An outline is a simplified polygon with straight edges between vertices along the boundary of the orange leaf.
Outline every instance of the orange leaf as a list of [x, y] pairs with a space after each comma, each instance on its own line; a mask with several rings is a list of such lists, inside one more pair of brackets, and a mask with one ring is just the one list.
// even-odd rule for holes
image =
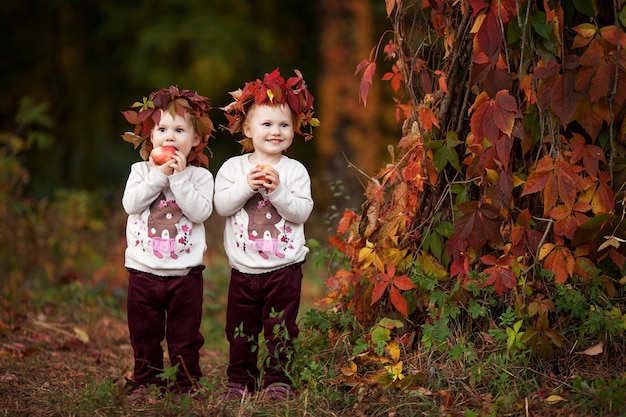
[[572, 46], [572, 48], [576, 48], [585, 46], [589, 44], [594, 37], [596, 33], [596, 25], [589, 23], [584, 23], [572, 28], [577, 34], [574, 39]]
[[394, 286], [401, 290], [408, 290], [416, 288], [416, 286], [406, 275], [402, 275], [394, 278], [393, 283]]
[[372, 305], [380, 299], [383, 295], [389, 284], [389, 281], [381, 281], [375, 284], [373, 291], [372, 289], [372, 300], [370, 305]]
[[423, 108], [418, 113], [420, 120], [421, 124], [425, 131], [431, 131], [434, 124], [439, 129], [439, 122], [432, 108]]
[[616, 47], [618, 43], [618, 37], [619, 39], [619, 43], [621, 48], [626, 48], [626, 34], [620, 29], [613, 25], [605, 26], [600, 29], [601, 37], [611, 45]]
[[408, 316], [408, 306], [406, 301], [400, 292], [396, 288], [392, 286], [390, 289], [390, 299], [394, 307], [402, 314], [406, 317]]
[[351, 225], [359, 220], [359, 216], [351, 210], [345, 210], [342, 215], [342, 217], [339, 222], [337, 229], [337, 233], [340, 235], [344, 235]]
[[568, 277], [573, 273], [576, 265], [575, 260], [571, 252], [567, 247], [559, 246], [555, 246], [553, 250], [545, 257], [544, 268], [553, 272], [555, 281], [560, 284], [566, 283]]
[[[387, 17], [389, 17], [395, 6], [396, 0], [385, 0], [386, 7]], [[399, 4], [401, 0], [398, 0], [398, 2]]]
[[576, 119], [590, 136], [592, 140], [596, 139], [608, 115], [610, 119], [610, 112], [604, 100], [600, 103], [595, 103], [586, 98], [581, 97], [577, 107]]
[[614, 203], [614, 193], [610, 185], [610, 178], [608, 174], [602, 172], [600, 175], [600, 183], [597, 187], [593, 195], [591, 202], [592, 210], [594, 214], [608, 213], [613, 209]]
[[493, 121], [501, 132], [510, 137], [512, 132], [515, 118], [519, 114], [516, 99], [511, 96], [507, 90], [502, 90], [498, 92], [494, 101]]

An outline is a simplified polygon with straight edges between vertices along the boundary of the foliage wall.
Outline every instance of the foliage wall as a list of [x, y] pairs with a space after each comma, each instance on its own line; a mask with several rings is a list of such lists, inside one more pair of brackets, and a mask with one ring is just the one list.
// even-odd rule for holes
[[385, 0], [391, 27], [357, 67], [361, 81], [360, 96], [366, 106], [370, 87], [381, 80], [396, 93], [396, 115], [404, 130], [396, 146], [389, 149], [388, 161], [369, 180], [363, 210], [344, 212], [331, 243], [344, 255], [347, 263], [336, 265], [327, 304], [353, 312], [374, 337], [376, 329], [397, 329], [399, 324], [379, 323], [380, 317], [405, 320], [405, 345], [451, 349], [453, 321], [484, 342], [487, 331], [505, 323], [508, 349], [528, 348], [544, 359], [578, 344], [622, 340], [626, 324], [624, 285], [626, 224], [623, 218], [626, 123], [626, 10], [623, 1], [567, 1], [473, 0], [453, 2], [441, 0], [408, 1]]

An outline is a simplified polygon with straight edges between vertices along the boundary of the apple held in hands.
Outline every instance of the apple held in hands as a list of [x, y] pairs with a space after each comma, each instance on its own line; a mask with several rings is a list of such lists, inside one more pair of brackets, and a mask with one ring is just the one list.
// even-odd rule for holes
[[161, 165], [173, 159], [173, 155], [175, 154], [177, 150], [174, 146], [168, 145], [157, 147], [152, 150], [150, 154], [153, 160], [156, 165]]
[[[265, 171], [268, 169], [270, 169], [273, 167], [270, 165], [257, 165], [256, 168], [259, 169], [264, 172]], [[257, 178], [262, 181], [264, 182], [268, 182], [268, 178], [264, 175], [261, 176]]]

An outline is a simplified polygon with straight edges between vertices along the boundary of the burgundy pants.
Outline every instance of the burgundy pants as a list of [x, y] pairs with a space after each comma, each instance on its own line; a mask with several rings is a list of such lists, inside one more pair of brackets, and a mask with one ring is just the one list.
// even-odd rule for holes
[[225, 334], [229, 342], [229, 363], [227, 374], [229, 381], [246, 385], [250, 391], [255, 390], [260, 374], [257, 364], [258, 354], [258, 336], [263, 330], [269, 356], [263, 365], [262, 387], [266, 387], [274, 383], [292, 384], [285, 371], [289, 361], [289, 352], [293, 353], [293, 341], [298, 335], [299, 331], [296, 321], [300, 303], [302, 274], [301, 263], [262, 274], [245, 274], [233, 269], [229, 286]]
[[199, 266], [192, 269], [187, 276], [164, 277], [129, 269], [127, 309], [129, 331], [135, 359], [134, 372], [134, 380], [143, 385], [154, 384], [163, 386], [167, 383], [156, 376], [164, 369], [163, 350], [161, 346], [162, 339], [166, 339], [171, 366], [179, 365], [174, 391], [187, 392], [201, 376], [199, 361], [199, 351], [205, 342], [200, 330], [203, 296], [203, 282], [202, 271], [205, 266]]

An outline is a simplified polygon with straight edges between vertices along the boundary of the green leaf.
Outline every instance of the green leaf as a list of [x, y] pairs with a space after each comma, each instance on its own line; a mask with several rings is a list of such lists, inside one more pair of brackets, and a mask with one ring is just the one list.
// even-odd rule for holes
[[446, 146], [453, 148], [461, 144], [456, 133], [452, 131], [448, 131], [446, 135]]
[[430, 248], [431, 234], [432, 233], [430, 228], [426, 228], [426, 233], [425, 231], [424, 236], [422, 242], [422, 247], [425, 253], [426, 252], [430, 252]]
[[435, 228], [436, 232], [443, 236], [448, 237], [452, 236], [452, 235], [454, 231], [454, 226], [452, 223], [448, 222], [439, 222]]
[[549, 39], [552, 29], [552, 23], [546, 23], [546, 16], [545, 12], [538, 12], [531, 13], [531, 23], [533, 28], [537, 34], [541, 37], [545, 39]]
[[389, 329], [394, 329], [403, 327], [403, 323], [399, 320], [386, 318], [382, 318], [379, 322], [378, 324], [383, 327]]
[[381, 343], [385, 343], [390, 340], [390, 330], [385, 328], [381, 326], [376, 326], [372, 329], [371, 334], [371, 339], [374, 344], [378, 345]]
[[435, 166], [438, 172], [439, 172], [449, 163], [456, 169], [459, 171], [461, 170], [457, 154], [455, 150], [447, 146], [443, 146], [435, 152], [433, 160]]
[[430, 140], [424, 144], [428, 148], [433, 150], [437, 150], [444, 146], [444, 141], [442, 140]]
[[516, 21], [511, 21], [508, 26], [507, 29], [507, 44], [510, 45], [514, 43], [520, 39], [522, 35], [522, 31]]
[[430, 234], [430, 240], [429, 245], [431, 252], [440, 262], [443, 249], [443, 245], [441, 237], [438, 233], [434, 232]]
[[595, 9], [594, 7], [593, 0], [573, 0], [573, 4], [576, 9], [577, 10], [583, 14], [590, 17], [595, 17], [596, 15]]

